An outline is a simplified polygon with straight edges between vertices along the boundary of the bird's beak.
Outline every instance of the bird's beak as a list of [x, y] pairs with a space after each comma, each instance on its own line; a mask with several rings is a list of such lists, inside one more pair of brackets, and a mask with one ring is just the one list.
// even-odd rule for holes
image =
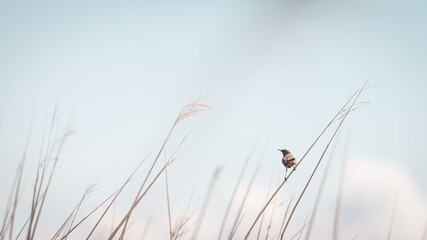
[[281, 149], [277, 149], [280, 151], [281, 151]]

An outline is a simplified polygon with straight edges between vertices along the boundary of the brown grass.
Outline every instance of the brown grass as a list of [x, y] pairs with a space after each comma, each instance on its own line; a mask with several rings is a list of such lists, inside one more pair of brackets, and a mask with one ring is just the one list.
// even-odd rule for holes
[[285, 211], [284, 216], [282, 219], [282, 221], [280, 229], [278, 233], [277, 234], [278, 240], [281, 238], [281, 233], [283, 229], [285, 221], [287, 217], [287, 215], [289, 211], [289, 209], [293, 200], [293, 193], [289, 201]]
[[324, 172], [322, 178], [318, 192], [316, 197], [315, 202], [310, 219], [311, 219], [311, 224], [309, 224], [306, 235], [305, 240], [309, 240], [311, 235], [312, 227], [314, 224], [318, 207], [322, 194], [328, 174], [330, 166], [331, 166], [332, 158], [333, 158], [334, 148], [332, 148], [331, 151], [330, 158], [327, 164]]
[[140, 239], [143, 240], [145, 239], [147, 234], [148, 234], [152, 219], [152, 217], [151, 215], [145, 225], [141, 235]]
[[302, 228], [293, 235], [290, 239], [291, 240], [293, 240], [296, 236], [300, 236], [298, 238], [299, 240], [301, 236], [303, 231], [306, 227], [311, 225], [312, 222], [310, 220], [307, 224], [307, 217], [304, 223]]
[[[240, 202], [236, 203], [235, 199], [238, 192], [243, 188], [241, 182], [248, 168], [248, 164], [253, 153], [256, 143], [242, 165], [240, 172], [228, 201], [217, 235], [217, 239], [223, 239], [223, 235], [230, 240], [234, 238], [238, 230], [246, 233], [244, 238], [248, 239], [254, 227], [258, 224], [256, 239], [260, 239], [262, 234], [263, 239], [283, 239], [298, 206], [331, 144], [350, 113], [360, 108], [367, 106], [370, 102], [357, 102], [362, 91], [366, 89], [365, 85], [354, 93], [324, 128], [297, 163], [298, 168], [317, 142], [335, 122], [339, 122], [322, 153], [297, 199], [293, 203], [293, 194], [286, 207], [284, 202], [279, 203], [278, 193], [289, 180], [295, 171], [291, 171], [287, 178], [280, 183], [278, 187], [273, 188], [274, 192], [270, 195], [270, 186], [265, 200], [256, 216], [249, 226], [241, 225], [244, 219], [248, 222], [245, 206], [259, 170], [262, 157], [254, 170]], [[183, 239], [187, 237], [193, 240], [198, 239], [220, 172], [220, 168], [216, 169], [210, 181], [196, 219], [192, 222], [194, 211], [189, 210], [192, 206], [192, 194], [182, 214], [176, 215], [171, 206], [174, 200], [170, 190], [173, 185], [168, 172], [173, 170], [170, 165], [177, 160], [175, 155], [185, 141], [189, 134], [188, 133], [176, 147], [171, 156], [166, 157], [165, 149], [170, 147], [169, 140], [180, 122], [189, 117], [194, 116], [211, 106], [197, 102], [192, 102], [183, 108], [173, 123], [142, 180], [137, 189], [135, 197], [130, 203], [125, 213], [116, 224], [109, 235], [108, 239], [124, 239], [130, 224], [132, 215], [160, 176], [164, 173], [166, 197], [167, 219], [164, 223], [165, 228], [170, 240]], [[28, 240], [37, 239], [36, 235], [46, 198], [59, 161], [64, 144], [74, 131], [68, 126], [60, 138], [56, 139], [53, 137], [58, 127], [58, 118], [57, 109], [55, 108], [47, 134], [43, 136], [38, 166], [35, 172], [35, 178], [32, 187], [32, 195], [29, 218], [22, 226], [18, 234], [14, 234], [15, 217], [21, 192], [21, 182], [28, 145], [28, 140], [14, 180], [3, 220], [0, 236], [0, 240], [7, 239], [18, 239], [23, 236]], [[71, 237], [78, 227], [85, 223], [91, 226], [86, 239], [94, 239], [93, 235], [102, 221], [110, 212], [111, 207], [117, 200], [142, 164], [148, 156], [137, 166], [127, 179], [118, 189], [90, 211], [85, 217], [77, 221], [77, 214], [81, 208], [84, 201], [93, 190], [93, 185], [87, 188], [80, 200], [51, 238], [64, 240]], [[304, 236], [306, 240], [310, 239], [316, 213], [331, 162], [330, 160], [322, 178], [311, 216], [306, 218], [303, 225], [298, 232], [288, 239], [302, 239], [305, 228], [309, 228]], [[341, 204], [342, 184], [338, 192], [333, 233], [333, 238], [338, 240], [339, 220], [339, 209]], [[141, 233], [141, 239], [146, 238], [152, 221], [152, 216], [146, 222]], [[231, 224], [226, 226], [234, 206], [237, 211]], [[100, 215], [94, 219], [93, 223], [89, 223], [88, 218], [98, 211]], [[163, 165], [158, 166], [158, 161], [162, 154], [165, 159]], [[390, 225], [389, 234], [390, 239], [394, 216], [394, 209]], [[276, 215], [280, 215], [280, 224], [274, 224]], [[341, 184], [345, 174], [343, 170], [341, 177]], [[171, 223], [175, 216], [175, 224]], [[230, 231], [224, 234], [225, 229]], [[266, 211], [270, 205], [270, 210]]]
[[197, 239], [198, 235], [199, 232], [203, 222], [205, 213], [207, 209], [211, 196], [217, 180], [221, 171], [221, 168], [219, 167], [218, 166], [215, 170], [210, 182], [209, 187], [202, 205], [201, 210], [194, 229], [191, 239], [193, 240]]
[[317, 163], [317, 164], [313, 171], [304, 188], [302, 192], [296, 202], [294, 207], [291, 212], [287, 222], [282, 232], [282, 236], [281, 239], [283, 239], [284, 234], [286, 230], [299, 203], [304, 194], [312, 179], [317, 170], [317, 169], [321, 162], [330, 145], [331, 144], [342, 125], [348, 115], [354, 104], [357, 100], [363, 90], [363, 89], [366, 84], [365, 82], [365, 84], [358, 92], [358, 93], [350, 106], [348, 111], [347, 111], [345, 116], [341, 121], [330, 139]]
[[334, 240], [338, 240], [338, 234], [340, 219], [341, 206], [342, 198], [342, 194], [344, 186], [346, 172], [347, 156], [348, 146], [347, 143], [344, 152], [344, 156], [342, 164], [341, 174], [339, 184], [337, 199], [335, 209], [335, 213], [333, 229], [333, 238]]
[[[350, 98], [332, 119], [322, 131], [313, 143], [308, 149], [300, 160], [296, 165], [299, 166], [320, 138], [324, 133], [334, 122], [342, 113], [342, 112], [346, 107], [348, 104], [356, 95], [360, 90], [359, 88]], [[259, 219], [276, 195], [283, 186], [290, 178], [295, 170], [295, 168], [294, 168], [287, 177], [278, 187], [271, 197], [263, 207], [261, 211], [255, 219], [253, 223], [249, 229], [245, 237], [247, 240], [253, 228]]]
[[238, 223], [238, 221], [239, 223], [243, 217], [242, 212], [245, 205], [247, 199], [251, 190], [252, 186], [258, 172], [259, 168], [260, 167], [257, 167], [254, 172], [248, 185], [244, 196], [239, 206], [239, 208], [234, 221], [232, 225], [230, 234], [228, 239], [231, 240], [236, 232], [239, 225]]
[[[173, 238], [173, 235], [171, 219], [170, 199], [169, 194], [169, 186], [168, 181], [167, 166], [165, 169], [165, 180], [166, 194], [167, 202], [168, 214], [169, 232], [170, 240], [174, 239]], [[166, 154], [165, 156], [165, 163], [166, 161]]]
[[[246, 170], [248, 164], [252, 154], [255, 146], [253, 146], [248, 157], [246, 159], [239, 175], [238, 179], [234, 188], [231, 196], [226, 209], [220, 228], [218, 236], [218, 240], [220, 240], [226, 223], [228, 215], [235, 197], [238, 189], [239, 189], [240, 183]], [[234, 229], [234, 225], [233, 228], [231, 229]]]
[[396, 210], [397, 206], [398, 198], [398, 194], [396, 193], [394, 201], [393, 209], [391, 218], [388, 232], [387, 240], [390, 240], [391, 238], [393, 226], [395, 215]]
[[[131, 174], [128, 178], [118, 190], [111, 195], [97, 207], [87, 216], [80, 221], [79, 224], [83, 221], [85, 220], [95, 211], [112, 197], [115, 196], [99, 218], [87, 237], [87, 239], [89, 239], [101, 221], [107, 213], [122, 191], [129, 182], [140, 167], [145, 161], [148, 157], [150, 155], [146, 155], [146, 156], [139, 164]], [[78, 225], [77, 225], [72, 229], [70, 230], [68, 234], [72, 232]]]
[[423, 231], [422, 235], [421, 240], [423, 240], [427, 239], [427, 218], [426, 220]]

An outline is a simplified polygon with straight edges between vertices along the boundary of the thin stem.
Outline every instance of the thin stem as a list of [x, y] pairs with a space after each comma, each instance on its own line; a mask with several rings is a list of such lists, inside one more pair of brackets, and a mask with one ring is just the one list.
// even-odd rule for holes
[[307, 217], [309, 216], [306, 216], [303, 226], [303, 227], [300, 232], [300, 234], [298, 238], [298, 240], [300, 240], [300, 239], [302, 235], [304, 227], [305, 228], [307, 221]]
[[125, 222], [130, 216], [132, 212], [143, 198], [157, 180], [158, 178], [167, 166], [171, 164], [174, 161], [172, 160], [170, 161], [168, 161], [158, 173], [146, 189], [137, 200], [118, 225], [110, 236], [109, 239], [110, 240], [114, 238], [114, 237], [123, 225]]
[[[32, 228], [34, 219], [40, 199], [41, 189], [43, 185], [47, 163], [47, 160], [49, 152], [51, 140], [52, 135], [56, 119], [57, 109], [57, 105], [55, 105], [55, 107], [51, 122], [46, 148], [45, 155], [43, 162], [41, 158], [39, 160], [39, 165], [37, 169], [36, 179], [34, 184], [33, 195], [33, 199], [31, 209], [31, 213], [30, 217], [28, 230], [27, 235], [27, 240], [31, 240], [32, 239], [34, 235], [32, 235]], [[43, 166], [41, 173], [40, 172], [40, 167]], [[40, 178], [40, 183], [39, 181]]]
[[146, 236], [148, 233], [149, 228], [151, 224], [152, 218], [152, 216], [150, 216], [144, 227], [143, 231], [141, 235], [141, 238], [139, 239], [144, 240]]
[[310, 221], [304, 225], [296, 234], [295, 232], [295, 235], [291, 238], [288, 240], [292, 240], [305, 229], [306, 226], [310, 226], [311, 225], [311, 221]]
[[263, 224], [263, 223], [265, 216], [265, 211], [262, 215], [262, 218], [258, 229], [257, 238], [255, 239], [259, 240]]
[[238, 223], [234, 229], [231, 234], [230, 239], [233, 238], [237, 230], [241, 223], [244, 216], [244, 213], [240, 218], [239, 222]]
[[172, 228], [171, 217], [170, 203], [169, 192], [168, 179], [167, 166], [165, 169], [165, 173], [166, 191], [167, 200], [168, 216], [169, 230], [170, 240], [172, 240], [173, 236]]
[[[131, 209], [133, 209], [137, 203], [138, 199], [139, 198], [143, 188], [145, 185], [147, 181], [149, 176], [163, 151], [163, 150], [169, 139], [172, 133], [179, 122], [188, 117], [193, 116], [200, 112], [205, 108], [212, 108], [211, 106], [204, 104], [196, 102], [190, 102], [192, 103], [186, 105], [181, 111], [171, 128], [158, 153], [156, 157], [139, 190], [136, 196], [132, 206]], [[132, 211], [130, 211], [128, 216], [126, 216], [125, 222], [121, 234], [119, 238], [119, 240], [123, 240], [127, 225], [129, 221]], [[115, 232], [117, 231], [112, 231]]]
[[[135, 205], [150, 175], [160, 156], [172, 133], [179, 121], [179, 116], [178, 116], [171, 128], [158, 153], [149, 170], [144, 180], [139, 189], [131, 208], [134, 208]], [[132, 211], [130, 211], [128, 216], [126, 217], [123, 229], [119, 238], [120, 240], [124, 238], [125, 230], [126, 228], [131, 215]], [[116, 229], [115, 231], [112, 232], [116, 232]]]
[[278, 238], [277, 239], [279, 240], [281, 235], [280, 235], [284, 226], [285, 221], [289, 210], [291, 204], [293, 200], [293, 193], [286, 208], [286, 210], [282, 221], [280, 230], [278, 234], [277, 233]]
[[[243, 167], [240, 173], [232, 194], [229, 201], [223, 218], [220, 229], [218, 237], [218, 240], [220, 240], [224, 229], [227, 218], [233, 202], [238, 189], [240, 185], [240, 183], [242, 179], [246, 169], [249, 161], [253, 152], [256, 142], [255, 142], [254, 146], [253, 146], [249, 155], [246, 159], [244, 163]], [[232, 230], [234, 227], [233, 225], [233, 227]]]
[[426, 240], [427, 238], [427, 219], [424, 226], [424, 229], [422, 235], [421, 240]]
[[346, 147], [344, 151], [345, 152], [344, 156], [344, 160], [343, 160], [341, 173], [337, 198], [335, 210], [334, 224], [333, 231], [333, 240], [338, 240], [338, 235], [340, 216], [341, 204], [342, 198], [342, 194], [344, 186], [345, 177], [346, 173], [347, 156], [348, 148], [348, 144], [346, 144]]
[[391, 238], [392, 231], [395, 215], [396, 209], [397, 207], [398, 195], [396, 192], [394, 203], [393, 210], [390, 222], [388, 234], [387, 240], [390, 240]]
[[276, 208], [273, 208], [270, 216], [270, 221], [268, 226], [267, 227], [266, 233], [265, 240], [268, 240], [269, 232], [271, 228], [272, 222], [274, 215], [275, 211], [276, 213]]
[[[11, 240], [13, 235], [14, 224], [17, 205], [18, 205], [20, 191], [23, 172], [27, 154], [30, 139], [34, 120], [34, 108], [33, 111], [27, 136], [24, 149], [24, 152], [20, 162], [18, 166], [16, 178], [15, 177], [16, 185], [14, 181], [13, 185], [12, 192], [14, 187], [15, 189], [15, 193], [12, 205], [11, 206], [10, 224], [9, 233], [9, 239]], [[0, 235], [2, 240], [3, 238], [3, 227]], [[8, 214], [7, 212], [6, 217]], [[7, 219], [7, 217], [4, 218]], [[5, 225], [2, 226], [4, 227]]]
[[[236, 216], [231, 229], [236, 229], [237, 231], [238, 219], [239, 219], [244, 207], [246, 201], [248, 197], [254, 181], [259, 169], [258, 167], [257, 167], [254, 172], [251, 179], [249, 184], [246, 190], [245, 194], [239, 207], [238, 212]], [[231, 233], [233, 232], [230, 232], [229, 239], [230, 240], [232, 239], [234, 234]]]
[[37, 227], [41, 214], [48, 191], [50, 187], [51, 182], [55, 172], [57, 164], [59, 160], [60, 153], [62, 152], [62, 149], [65, 144], [66, 139], [74, 132], [70, 130], [65, 132], [60, 141], [60, 144], [58, 149], [57, 152], [52, 169], [51, 169], [49, 177], [44, 191], [41, 200], [40, 205], [38, 209], [38, 213], [36, 218], [31, 236], [31, 240], [32, 239], [34, 238]]
[[[249, 236], [253, 228], [263, 213], [274, 198], [278, 192], [292, 175], [295, 170], [295, 168], [294, 168], [289, 175], [278, 187], [269, 200], [264, 206], [260, 212], [257, 216], [247, 233], [244, 239], [248, 239]], [[342, 111], [354, 97], [359, 91], [358, 89], [353, 95], [344, 105], [332, 119], [323, 130], [313, 143], [306, 152], [301, 159], [296, 165], [299, 166], [302, 162], [305, 157], [312, 148], [317, 142], [324, 133], [330, 126], [341, 113]]]
[[[101, 216], [87, 237], [88, 240], [99, 224], [117, 198], [121, 192], [131, 179], [137, 171], [139, 168], [145, 161], [148, 158], [149, 154], [147, 154], [145, 158], [142, 160], [129, 177], [118, 190], [105, 200], [101, 205], [113, 196], [115, 196], [114, 197]], [[69, 233], [77, 227], [79, 225], [76, 225]], [[80, 224], [84, 219], [79, 223]]]
[[198, 220], [197, 220], [195, 228], [192, 235], [191, 240], [193, 240], [197, 239], [198, 234], [202, 225], [205, 213], [207, 209], [212, 193], [217, 179], [221, 170], [222, 169], [218, 167], [214, 172], [213, 176], [209, 185], [208, 191], [207, 193], [201, 209], [201, 211], [199, 214]]
[[312, 179], [325, 154], [329, 147], [331, 143], [334, 139], [338, 131], [341, 127], [343, 123], [346, 119], [348, 115], [349, 112], [354, 104], [357, 100], [361, 93], [366, 83], [365, 84], [360, 90], [348, 110], [345, 116], [341, 121], [329, 141], [320, 158], [309, 179], [304, 188], [291, 212], [290, 216], [282, 232], [281, 239], [283, 240], [283, 237], [289, 223], [292, 218], [293, 214], [294, 213], [296, 208]]
[[318, 207], [321, 197], [325, 183], [327, 178], [333, 155], [334, 151], [334, 148], [332, 148], [331, 151], [330, 158], [323, 174], [320, 186], [318, 191], [313, 209], [311, 216], [311, 223], [308, 228], [305, 238], [305, 240], [309, 240], [316, 215]]

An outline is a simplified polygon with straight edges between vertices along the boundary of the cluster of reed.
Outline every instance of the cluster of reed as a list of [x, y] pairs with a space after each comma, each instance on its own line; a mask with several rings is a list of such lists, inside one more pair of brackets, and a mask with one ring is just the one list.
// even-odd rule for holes
[[[36, 175], [33, 184], [30, 216], [20, 226], [16, 227], [16, 213], [22, 189], [23, 168], [26, 160], [26, 150], [19, 164], [4, 216], [0, 234], [0, 240], [7, 239], [38, 239], [36, 233], [39, 223], [40, 216], [44, 208], [44, 204], [64, 145], [68, 138], [74, 131], [69, 126], [57, 142], [56, 147], [52, 149], [52, 133], [57, 121], [57, 116], [55, 110], [47, 134], [43, 138]], [[183, 215], [177, 219], [176, 224], [172, 224], [168, 178], [168, 167], [174, 162], [176, 153], [188, 136], [188, 134], [180, 141], [172, 155], [161, 163], [159, 161], [169, 140], [175, 129], [181, 121], [211, 107], [196, 101], [185, 106], [177, 117], [155, 157], [136, 194], [127, 211], [113, 228], [108, 239], [124, 239], [129, 226], [129, 221], [136, 208], [162, 174], [164, 174], [168, 213], [168, 225], [169, 239], [198, 239], [200, 229], [216, 182], [221, 170], [217, 167], [212, 177], [206, 194], [194, 224], [190, 224], [189, 203], [186, 208]], [[298, 169], [308, 154], [327, 130], [337, 122], [338, 123], [302, 191], [293, 203], [293, 198], [289, 201], [284, 214], [279, 231], [274, 235], [270, 235], [272, 216], [267, 226], [265, 239], [300, 239], [305, 229], [305, 239], [310, 239], [312, 227], [315, 220], [317, 208], [327, 174], [327, 168], [323, 176], [321, 186], [318, 191], [313, 211], [301, 229], [292, 236], [285, 235], [296, 209], [330, 146], [348, 115], [352, 111], [367, 104], [366, 102], [356, 103], [360, 95], [365, 88], [366, 83], [352, 95], [325, 127], [299, 160], [297, 165]], [[100, 216], [91, 227], [86, 239], [92, 239], [95, 231], [111, 210], [112, 206], [143, 163], [148, 159], [148, 154], [119, 188], [95, 207], [83, 218], [77, 220], [77, 215], [84, 200], [94, 191], [94, 184], [88, 187], [78, 203], [59, 228], [53, 234], [52, 239], [66, 239], [84, 223], [91, 224], [86, 220], [97, 211]], [[225, 231], [230, 211], [235, 200], [237, 190], [241, 187], [241, 181], [248, 164], [248, 156], [241, 170], [224, 214], [218, 234], [217, 239], [233, 239], [237, 230], [244, 228], [240, 224], [243, 218], [245, 204], [258, 170], [256, 169], [247, 187], [243, 198], [238, 207], [237, 213], [229, 228], [230, 230], [226, 235]], [[290, 179], [295, 170], [292, 170], [287, 178], [280, 183], [272, 194], [267, 197], [259, 212], [247, 230], [244, 239], [259, 239], [265, 216], [266, 209], [271, 206], [278, 193]], [[340, 197], [339, 193], [336, 210], [333, 235], [333, 239], [338, 239]], [[156, 165], [162, 165], [156, 173], [154, 170]], [[257, 234], [253, 230], [258, 223]], [[148, 223], [144, 232], [148, 232]], [[20, 231], [14, 231], [18, 227]]]

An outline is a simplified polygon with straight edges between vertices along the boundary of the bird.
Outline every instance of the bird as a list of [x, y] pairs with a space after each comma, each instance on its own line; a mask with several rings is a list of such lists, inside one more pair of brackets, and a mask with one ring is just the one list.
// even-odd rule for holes
[[292, 154], [291, 153], [288, 149], [277, 149], [283, 153], [282, 162], [282, 163], [285, 167], [286, 171], [285, 176], [285, 180], [287, 180], [287, 172], [288, 168], [294, 167], [294, 170], [296, 170], [296, 161]]

